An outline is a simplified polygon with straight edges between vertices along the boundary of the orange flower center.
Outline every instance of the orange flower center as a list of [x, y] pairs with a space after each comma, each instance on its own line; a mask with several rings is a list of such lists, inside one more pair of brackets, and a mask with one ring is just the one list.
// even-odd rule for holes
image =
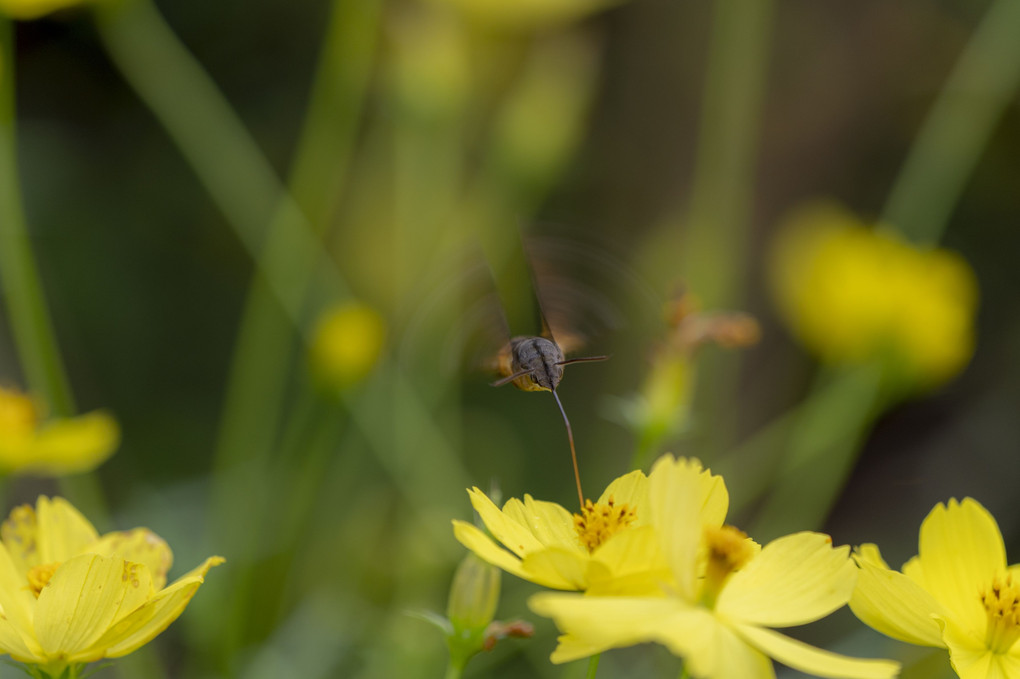
[[636, 519], [636, 509], [626, 504], [616, 505], [611, 496], [606, 503], [594, 503], [590, 500], [586, 501], [581, 513], [573, 515], [574, 524], [581, 543], [590, 553], [616, 533], [625, 528]]
[[27, 576], [29, 588], [37, 599], [43, 588], [48, 585], [54, 574], [60, 565], [59, 561], [46, 564], [38, 565], [31, 568], [28, 572]]
[[709, 607], [713, 607], [718, 596], [730, 575], [744, 567], [753, 557], [755, 553], [754, 548], [746, 533], [732, 526], [724, 526], [717, 528], [705, 528], [704, 537], [707, 548], [707, 560], [701, 600]]
[[1003, 578], [995, 577], [990, 588], [981, 593], [981, 600], [986, 612], [986, 644], [989, 649], [997, 653], [1006, 653], [1020, 637], [1020, 586], [1014, 583], [1011, 575], [1007, 574]]

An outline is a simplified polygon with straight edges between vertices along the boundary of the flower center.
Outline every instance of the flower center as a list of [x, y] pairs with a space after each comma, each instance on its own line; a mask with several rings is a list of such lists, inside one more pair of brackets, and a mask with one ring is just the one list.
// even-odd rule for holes
[[990, 588], [980, 594], [987, 615], [986, 644], [989, 649], [997, 653], [1006, 653], [1020, 637], [1020, 586], [1014, 583], [1011, 574], [1004, 577], [995, 577]]
[[0, 434], [13, 437], [29, 435], [35, 430], [39, 417], [35, 403], [27, 396], [16, 390], [0, 387]]
[[581, 543], [590, 553], [616, 533], [625, 528], [636, 519], [636, 509], [626, 504], [616, 505], [611, 496], [606, 503], [594, 503], [590, 500], [586, 501], [579, 514], [573, 514], [574, 524]]
[[38, 565], [31, 568], [28, 572], [27, 577], [30, 589], [35, 597], [38, 598], [42, 590], [49, 582], [60, 565], [59, 561], [46, 564]]
[[707, 550], [707, 561], [702, 592], [702, 601], [710, 608], [714, 607], [717, 598], [729, 576], [744, 566], [753, 558], [755, 552], [745, 533], [732, 526], [724, 526], [717, 528], [706, 528], [704, 534]]

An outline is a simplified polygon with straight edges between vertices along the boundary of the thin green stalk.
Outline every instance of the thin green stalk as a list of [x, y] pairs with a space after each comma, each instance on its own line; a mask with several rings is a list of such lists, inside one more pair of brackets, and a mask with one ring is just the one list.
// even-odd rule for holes
[[[753, 202], [761, 114], [766, 89], [774, 9], [773, 0], [718, 0], [713, 3], [714, 12], [694, 174], [687, 211], [666, 223], [668, 232], [656, 235], [650, 243], [657, 288], [666, 291], [681, 282], [695, 294], [707, 309], [737, 308], [742, 304], [746, 278], [749, 228]], [[738, 370], [739, 358], [709, 354], [699, 359], [701, 375], [694, 400], [701, 419], [715, 423], [709, 440], [701, 442], [701, 456], [711, 458], [715, 451], [728, 446]]]
[[690, 679], [690, 676], [687, 670], [686, 664], [684, 664], [681, 668], [681, 673], [680, 671], [679, 679]]
[[997, 0], [990, 8], [957, 62], [929, 112], [912, 146], [882, 213], [883, 222], [890, 224], [916, 242], [933, 244], [939, 241], [964, 188], [1006, 109], [1014, 103], [1020, 80], [1020, 3], [1015, 0]]
[[590, 658], [588, 666], [586, 675], [586, 679], [595, 679], [600, 659], [600, 654], [596, 654]]
[[767, 78], [774, 3], [770, 0], [718, 0], [714, 4], [713, 26], [701, 115], [695, 171], [684, 229], [683, 247], [672, 254], [680, 253], [686, 282], [708, 308], [725, 308], [740, 302], [746, 273], [747, 237], [753, 197], [755, 163], [759, 141], [760, 120]]
[[[68, 417], [76, 413], [73, 395], [56, 339], [27, 229], [18, 176], [16, 144], [15, 68], [14, 37], [12, 23], [0, 15], [0, 111], [0, 283], [21, 365], [30, 391], [41, 396], [52, 414], [59, 417]], [[103, 526], [108, 523], [108, 511], [100, 484], [92, 473], [60, 478], [61, 491], [96, 524]]]
[[3, 66], [0, 72], [0, 276], [8, 315], [21, 363], [29, 389], [43, 398], [53, 414], [66, 417], [75, 413], [75, 406], [47, 307], [25, 220], [17, 168], [16, 136], [14, 36], [12, 22], [0, 15], [0, 62]]
[[[315, 274], [341, 299], [349, 288], [336, 265], [328, 258], [311, 225], [277, 178], [225, 99], [192, 56], [183, 47], [148, 0], [114, 0], [97, 5], [100, 33], [112, 59], [171, 135], [258, 264], [261, 279], [274, 294], [290, 324], [303, 329], [302, 301], [306, 291], [305, 276], [311, 263], [319, 263]], [[439, 482], [443, 488], [461, 488], [465, 477], [462, 464], [452, 455], [432, 417], [417, 398], [410, 382], [388, 355], [383, 357], [379, 369], [407, 400], [408, 420], [418, 424], [425, 440], [433, 444], [432, 454], [444, 455], [452, 474], [424, 474], [416, 480], [399, 472], [413, 487], [426, 478]], [[355, 423], [367, 429], [366, 436], [386, 462], [390, 440], [391, 422], [376, 419], [380, 410], [346, 399]], [[282, 207], [275, 218], [286, 223], [286, 228], [270, 229], [270, 235], [279, 234], [279, 242], [271, 238], [263, 245], [266, 216], [278, 202]], [[434, 458], [429, 469], [445, 469]], [[280, 360], [271, 355], [268, 362]]]
[[[937, 243], [964, 186], [1005, 108], [1012, 101], [1020, 82], [1020, 40], [1015, 39], [1020, 26], [1020, 4], [1014, 0], [998, 0], [989, 10], [960, 58], [923, 125], [892, 191], [881, 221], [892, 224], [918, 242]], [[850, 472], [875, 416], [887, 404], [877, 365], [844, 372], [825, 383], [831, 398], [821, 398], [822, 388], [815, 388], [807, 398], [782, 461], [779, 485], [773, 488], [769, 502], [757, 518], [760, 540], [793, 528], [818, 527], [825, 518]]]

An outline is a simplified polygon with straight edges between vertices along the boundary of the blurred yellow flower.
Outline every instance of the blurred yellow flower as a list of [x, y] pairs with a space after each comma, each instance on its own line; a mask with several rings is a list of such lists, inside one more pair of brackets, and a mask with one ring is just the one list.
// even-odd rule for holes
[[780, 538], [761, 548], [738, 529], [723, 524], [729, 500], [720, 477], [718, 490], [712, 496], [723, 504], [713, 509], [711, 521], [706, 522], [703, 488], [705, 474], [699, 462], [665, 456], [654, 465], [649, 478], [650, 535], [657, 543], [668, 564], [668, 577], [658, 579], [645, 596], [598, 596], [556, 593], [537, 594], [528, 601], [533, 611], [553, 618], [564, 634], [552, 656], [553, 662], [566, 662], [612, 649], [655, 640], [685, 659], [687, 672], [697, 679], [770, 679], [775, 676], [770, 657], [804, 673], [828, 677], [889, 678], [897, 675], [900, 665], [892, 661], [855, 659], [823, 651], [782, 635], [769, 628], [799, 625], [819, 619], [845, 604], [854, 588], [856, 572], [847, 547], [833, 548], [829, 536], [806, 532]]
[[371, 307], [358, 303], [347, 303], [327, 311], [319, 320], [314, 332], [310, 352], [312, 371], [323, 383], [331, 387], [343, 389], [352, 386], [367, 376], [374, 368], [382, 353], [386, 331], [383, 319]]
[[28, 396], [16, 390], [0, 387], [0, 473], [22, 472], [59, 475], [92, 470], [110, 456], [119, 444], [120, 434], [116, 421], [107, 413], [99, 411], [71, 418], [42, 421], [37, 404]]
[[494, 28], [514, 30], [539, 30], [572, 22], [619, 3], [623, 0], [428, 0], [433, 4], [449, 7], [459, 11], [471, 20]]
[[35, 19], [55, 11], [81, 4], [86, 0], [0, 0], [0, 13], [6, 14], [14, 19], [27, 20]]
[[[500, 511], [478, 488], [470, 490], [471, 501], [486, 527], [508, 549], [503, 549], [478, 528], [467, 522], [453, 521], [456, 538], [481, 558], [519, 577], [551, 588], [612, 594], [624, 592], [643, 593], [649, 588], [657, 589], [659, 580], [668, 576], [668, 566], [652, 535], [648, 497], [648, 478], [638, 469], [614, 480], [595, 503], [588, 501], [581, 512], [573, 514], [558, 504], [535, 500], [527, 494], [523, 502], [513, 497]], [[706, 471], [698, 475], [694, 490], [704, 523], [721, 522], [728, 502], [721, 478], [712, 476]]]
[[883, 634], [908, 643], [949, 649], [951, 662], [958, 675], [965, 679], [999, 679], [1020, 678], [1020, 574], [1020, 567], [1007, 565], [1003, 539], [995, 520], [987, 510], [970, 497], [960, 502], [951, 499], [947, 505], [937, 504], [921, 524], [918, 555], [908, 561], [899, 573], [889, 569], [875, 544], [864, 544], [855, 554], [860, 570], [860, 576], [850, 603], [851, 610], [864, 622]]
[[113, 658], [127, 655], [154, 638], [181, 614], [211, 568], [224, 560], [215, 556], [166, 587], [166, 574], [172, 563], [172, 551], [161, 538], [144, 528], [98, 536], [93, 526], [65, 499], [40, 497], [35, 508], [25, 505], [15, 508], [0, 528], [0, 611], [0, 651], [19, 661], [34, 665], [54, 677], [70, 667], [69, 676], [76, 677], [81, 665], [104, 658]]
[[816, 203], [799, 209], [787, 219], [776, 241], [770, 266], [774, 294], [781, 312], [796, 337], [825, 361], [833, 363], [864, 363], [883, 359], [893, 376], [925, 385], [936, 385], [954, 376], [964, 368], [974, 351], [974, 320], [977, 303], [977, 284], [973, 271], [962, 257], [943, 249], [920, 249], [907, 243], [890, 230], [866, 228], [855, 216], [833, 203]]

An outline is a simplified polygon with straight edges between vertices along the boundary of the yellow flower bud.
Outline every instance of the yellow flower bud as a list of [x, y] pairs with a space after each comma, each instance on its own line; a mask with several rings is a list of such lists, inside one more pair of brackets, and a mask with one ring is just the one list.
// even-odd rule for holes
[[33, 399], [17, 390], [0, 387], [0, 472], [60, 475], [92, 470], [108, 458], [119, 446], [120, 434], [116, 421], [107, 413], [99, 411], [71, 418], [44, 419], [39, 407]]
[[312, 372], [326, 385], [342, 389], [352, 386], [363, 379], [373, 370], [381, 355], [385, 338], [385, 323], [376, 311], [365, 305], [353, 302], [338, 306], [326, 312], [320, 319], [314, 331], [310, 353]]
[[781, 229], [772, 254], [770, 271], [776, 303], [793, 334], [824, 361], [835, 364], [857, 364], [881, 361], [891, 376], [924, 386], [941, 383], [961, 372], [974, 351], [974, 320], [978, 298], [975, 275], [963, 257], [943, 249], [922, 249], [909, 244], [891, 230], [869, 229], [849, 212], [834, 204], [821, 203], [805, 206], [791, 215]]

